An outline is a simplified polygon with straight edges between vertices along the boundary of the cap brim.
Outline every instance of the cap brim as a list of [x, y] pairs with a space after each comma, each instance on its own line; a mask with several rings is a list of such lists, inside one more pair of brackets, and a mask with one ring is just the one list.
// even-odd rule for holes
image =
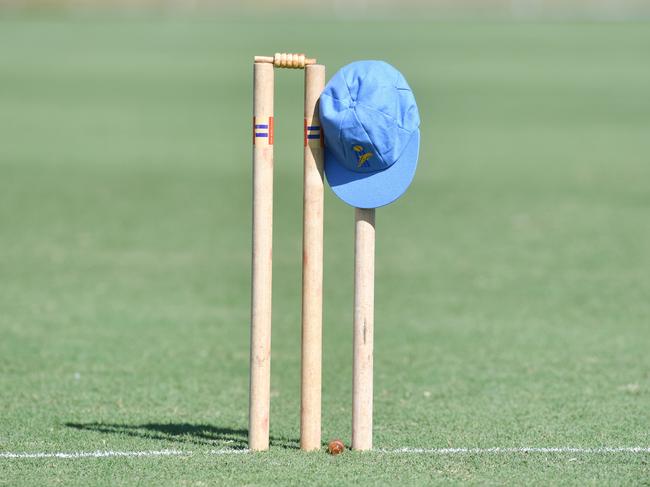
[[332, 153], [325, 146], [325, 171], [328, 182], [331, 188], [338, 197], [351, 206], [359, 208], [377, 208], [391, 203], [397, 199], [406, 191], [412, 180], [416, 170], [419, 152], [420, 138], [419, 128], [412, 136], [401, 156], [395, 163], [385, 170], [371, 173], [365, 173], [355, 172], [348, 169], [334, 157]]

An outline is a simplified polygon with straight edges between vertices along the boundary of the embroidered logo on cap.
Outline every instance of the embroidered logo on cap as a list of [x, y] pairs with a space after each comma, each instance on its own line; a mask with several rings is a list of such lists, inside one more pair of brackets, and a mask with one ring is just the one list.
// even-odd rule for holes
[[356, 152], [356, 154], [358, 163], [357, 168], [365, 167], [369, 167], [368, 159], [374, 155], [372, 152], [365, 152], [365, 149], [360, 145], [356, 145], [351, 148]]

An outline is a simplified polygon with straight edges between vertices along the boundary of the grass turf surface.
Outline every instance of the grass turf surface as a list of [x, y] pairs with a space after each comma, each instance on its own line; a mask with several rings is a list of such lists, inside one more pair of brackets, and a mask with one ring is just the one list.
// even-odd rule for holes
[[[404, 72], [418, 96], [423, 138], [419, 171], [407, 196], [377, 213], [375, 447], [388, 449], [405, 447], [650, 446], [650, 319], [649, 132], [650, 30], [645, 23], [586, 24], [275, 21], [149, 18], [11, 18], [0, 20], [0, 328], [1, 452], [183, 449], [195, 452], [189, 457], [144, 458], [0, 460], [0, 484], [303, 484], [472, 483], [639, 484], [650, 480], [649, 454], [392, 455], [347, 453], [339, 457], [298, 452], [302, 108], [302, 76], [285, 70], [276, 74], [276, 172], [272, 410], [272, 448], [269, 453], [214, 457], [208, 451], [246, 445], [249, 304], [251, 56], [298, 47], [328, 65], [330, 77], [343, 63], [362, 58], [386, 59]], [[326, 193], [323, 437], [350, 440], [351, 393], [352, 209]]]

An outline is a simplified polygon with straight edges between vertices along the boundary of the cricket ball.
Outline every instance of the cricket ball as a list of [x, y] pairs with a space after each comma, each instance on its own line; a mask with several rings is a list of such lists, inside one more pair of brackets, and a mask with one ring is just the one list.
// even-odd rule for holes
[[330, 441], [328, 445], [328, 452], [332, 455], [337, 455], [341, 453], [345, 450], [345, 447], [342, 441], [338, 439], [337, 439]]

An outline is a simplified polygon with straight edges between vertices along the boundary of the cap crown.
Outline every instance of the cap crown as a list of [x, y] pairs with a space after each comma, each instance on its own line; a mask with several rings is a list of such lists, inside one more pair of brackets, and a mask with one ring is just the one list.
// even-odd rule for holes
[[408, 84], [400, 72], [389, 64], [382, 61], [358, 61], [345, 66], [329, 81], [320, 97], [320, 115], [327, 147], [341, 164], [350, 170], [357, 172], [374, 172], [386, 169], [397, 161], [406, 147], [414, 132], [418, 130], [420, 123], [419, 115], [414, 96]]

